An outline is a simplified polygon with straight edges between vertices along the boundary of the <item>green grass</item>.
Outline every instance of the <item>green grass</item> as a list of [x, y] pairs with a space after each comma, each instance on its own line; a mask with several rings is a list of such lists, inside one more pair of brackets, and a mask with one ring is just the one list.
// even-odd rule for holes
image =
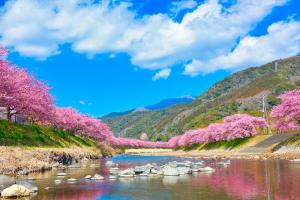
[[35, 124], [31, 125], [19, 125], [8, 121], [0, 120], [0, 146], [18, 146], [41, 147], [68, 147], [72, 146], [87, 147], [96, 147], [96, 142], [88, 138], [82, 137], [77, 135], [73, 135], [66, 131], [65, 131], [51, 127], [46, 127], [39, 125]]
[[251, 137], [247, 137], [249, 138], [239, 138], [229, 141], [219, 141], [206, 144], [197, 144], [189, 146], [181, 147], [177, 147], [176, 150], [182, 150], [186, 151], [195, 150], [204, 150], [221, 149], [232, 149], [237, 148], [241, 146], [249, 141]]

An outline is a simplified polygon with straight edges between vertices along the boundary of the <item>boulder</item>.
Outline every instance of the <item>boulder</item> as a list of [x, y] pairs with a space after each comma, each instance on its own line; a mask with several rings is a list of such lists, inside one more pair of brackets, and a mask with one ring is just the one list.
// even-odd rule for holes
[[188, 167], [177, 167], [177, 171], [178, 170], [180, 175], [184, 175], [189, 174], [193, 171]]
[[91, 175], [87, 175], [86, 177], [85, 175], [85, 179], [91, 179], [93, 177]]
[[55, 180], [54, 182], [55, 184], [59, 184], [63, 181], [59, 180]]
[[93, 180], [104, 180], [104, 177], [98, 174], [95, 174], [94, 177], [90, 178]]
[[122, 171], [120, 169], [116, 168], [111, 168], [110, 170], [110, 174], [113, 175], [117, 175]]
[[69, 178], [71, 179], [67, 179], [67, 182], [71, 182], [72, 183], [77, 181], [77, 179], [73, 178]]
[[117, 178], [117, 176], [109, 176], [108, 178], [112, 180], [118, 179]]
[[19, 185], [15, 184], [5, 189], [1, 192], [1, 197], [8, 198], [19, 197], [23, 197], [30, 196], [30, 190], [24, 186], [23, 185]]
[[22, 170], [17, 172], [17, 175], [23, 176], [24, 175], [28, 175], [29, 173], [30, 172], [26, 169], [24, 169]]
[[147, 170], [147, 167], [145, 166], [137, 166], [134, 168], [134, 172], [138, 174], [138, 173], [142, 173]]
[[179, 176], [179, 171], [174, 167], [165, 167], [163, 170], [163, 175], [166, 176]]
[[113, 166], [115, 164], [111, 161], [107, 161], [106, 164], [106, 166]]
[[128, 175], [131, 176], [133, 176], [135, 173], [136, 172], [132, 169], [130, 168], [119, 172], [119, 176], [128, 177]]
[[30, 193], [34, 193], [38, 192], [38, 188], [34, 183], [29, 181], [21, 180], [22, 181], [17, 181], [17, 183], [15, 184], [20, 185], [26, 187], [28, 190], [29, 188]]
[[64, 173], [59, 173], [55, 176], [66, 176], [68, 174]]
[[78, 165], [74, 164], [76, 165], [69, 165], [68, 168], [73, 169], [77, 169], [81, 167], [82, 166]]
[[290, 162], [299, 163], [300, 163], [300, 159], [292, 159], [294, 160], [290, 160]]
[[215, 171], [215, 169], [210, 167], [205, 167], [203, 168], [199, 168], [199, 171], [204, 172]]
[[60, 164], [59, 162], [55, 162], [52, 166], [53, 168], [57, 168], [61, 165]]

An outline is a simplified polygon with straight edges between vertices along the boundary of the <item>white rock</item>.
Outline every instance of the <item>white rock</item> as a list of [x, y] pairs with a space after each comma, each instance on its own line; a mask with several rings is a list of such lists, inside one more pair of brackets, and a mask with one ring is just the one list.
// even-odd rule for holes
[[119, 176], [124, 178], [128, 178], [133, 177], [135, 176], [132, 174], [120, 174]]
[[177, 167], [177, 171], [178, 170], [180, 175], [184, 175], [189, 174], [193, 171], [188, 167]]
[[106, 164], [106, 166], [113, 166], [115, 164], [111, 161], [107, 161]]
[[119, 176], [126, 175], [134, 175], [135, 173], [133, 169], [130, 168], [119, 172]]
[[78, 180], [74, 178], [69, 178], [71, 179], [67, 179], [67, 182], [76, 182]]
[[104, 177], [98, 174], [95, 174], [94, 177], [90, 178], [93, 180], [104, 180]]
[[59, 184], [63, 181], [59, 180], [55, 180], [54, 182], [55, 184]]
[[199, 171], [203, 172], [214, 171], [215, 171], [215, 169], [208, 166], [209, 167], [199, 168]]
[[163, 175], [168, 176], [179, 176], [179, 171], [174, 167], [165, 167], [163, 170]]
[[23, 180], [19, 181], [17, 181], [17, 183], [15, 184], [23, 186], [30, 190], [30, 193], [36, 193], [38, 191], [38, 187], [32, 182], [27, 181]]
[[290, 162], [299, 163], [300, 163], [300, 159], [292, 159], [294, 160], [290, 160]]
[[5, 189], [1, 192], [1, 196], [5, 198], [20, 197], [25, 197], [30, 195], [30, 190], [27, 188], [21, 185], [19, 185], [15, 184]]
[[68, 174], [64, 173], [59, 173], [55, 176], [66, 176]]
[[150, 175], [146, 173], [143, 173], [139, 174], [139, 176], [148, 176]]
[[110, 176], [107, 178], [113, 180], [117, 179], [117, 176]]
[[93, 177], [91, 175], [87, 175], [86, 177], [85, 175], [85, 179], [91, 179]]

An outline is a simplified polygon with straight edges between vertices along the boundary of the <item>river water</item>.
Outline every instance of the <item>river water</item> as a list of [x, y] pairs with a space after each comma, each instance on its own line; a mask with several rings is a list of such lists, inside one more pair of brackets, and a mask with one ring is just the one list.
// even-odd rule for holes
[[[106, 177], [109, 173], [109, 169], [105, 164], [109, 159], [120, 166], [117, 166], [122, 169], [149, 163], [154, 163], [163, 164], [172, 161], [183, 161], [188, 160], [198, 162], [198, 158], [157, 156], [145, 156], [123, 155], [108, 159], [101, 159], [95, 164], [101, 164], [91, 167], [89, 163], [86, 167], [78, 169], [58, 170], [54, 170], [41, 174], [37, 174], [35, 182], [39, 188], [39, 193], [30, 199], [46, 200], [50, 199], [67, 200], [111, 199], [122, 200], [132, 199], [143, 200], [161, 199], [166, 200], [171, 199], [186, 200], [190, 199], [227, 200], [252, 200], [256, 199], [287, 200], [300, 200], [300, 164], [292, 163], [288, 161], [280, 160], [267, 160], [263, 161], [253, 160], [231, 160], [231, 164], [226, 167], [217, 165], [218, 160], [208, 159], [204, 160], [206, 166], [210, 166], [216, 168], [216, 172], [206, 173], [199, 172], [195, 174], [175, 177], [144, 177], [124, 178], [116, 180], [88, 181], [83, 179], [86, 175], [98, 173]], [[60, 172], [66, 172], [68, 176], [63, 179], [61, 184], [55, 184], [54, 180], [58, 179], [55, 175]], [[79, 181], [71, 184], [66, 182], [66, 178], [75, 178]]]

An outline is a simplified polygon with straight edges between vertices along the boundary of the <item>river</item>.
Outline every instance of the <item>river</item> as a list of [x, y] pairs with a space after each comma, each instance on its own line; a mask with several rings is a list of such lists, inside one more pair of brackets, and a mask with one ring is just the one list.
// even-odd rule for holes
[[[292, 163], [288, 161], [280, 160], [231, 160], [231, 164], [226, 167], [217, 165], [218, 160], [210, 159], [204, 159], [204, 165], [214, 167], [216, 171], [208, 173], [198, 172], [191, 175], [163, 177], [164, 176], [152, 177], [121, 178], [117, 180], [87, 181], [83, 179], [87, 174], [94, 175], [96, 172], [106, 177], [109, 173], [109, 168], [104, 164], [108, 161], [112, 161], [117, 164], [119, 168], [124, 169], [135, 166], [151, 163], [163, 164], [172, 161], [183, 161], [188, 160], [198, 162], [198, 158], [182, 157], [154, 156], [145, 156], [124, 155], [106, 159], [100, 159], [93, 167], [89, 164], [82, 168], [78, 169], [66, 169], [67, 177], [63, 178], [61, 184], [55, 184], [54, 180], [58, 179], [55, 175], [63, 170], [54, 170], [44, 173], [35, 175], [35, 182], [39, 188], [39, 194], [29, 199], [50, 200], [48, 199], [69, 200], [109, 199], [124, 200], [128, 200], [135, 199], [140, 200], [161, 199], [165, 200], [172, 199], [185, 200], [192, 199], [225, 200], [252, 200], [256, 199], [285, 200], [300, 200], [300, 164]], [[74, 183], [68, 183], [64, 180], [68, 178], [75, 178], [79, 180]]]

